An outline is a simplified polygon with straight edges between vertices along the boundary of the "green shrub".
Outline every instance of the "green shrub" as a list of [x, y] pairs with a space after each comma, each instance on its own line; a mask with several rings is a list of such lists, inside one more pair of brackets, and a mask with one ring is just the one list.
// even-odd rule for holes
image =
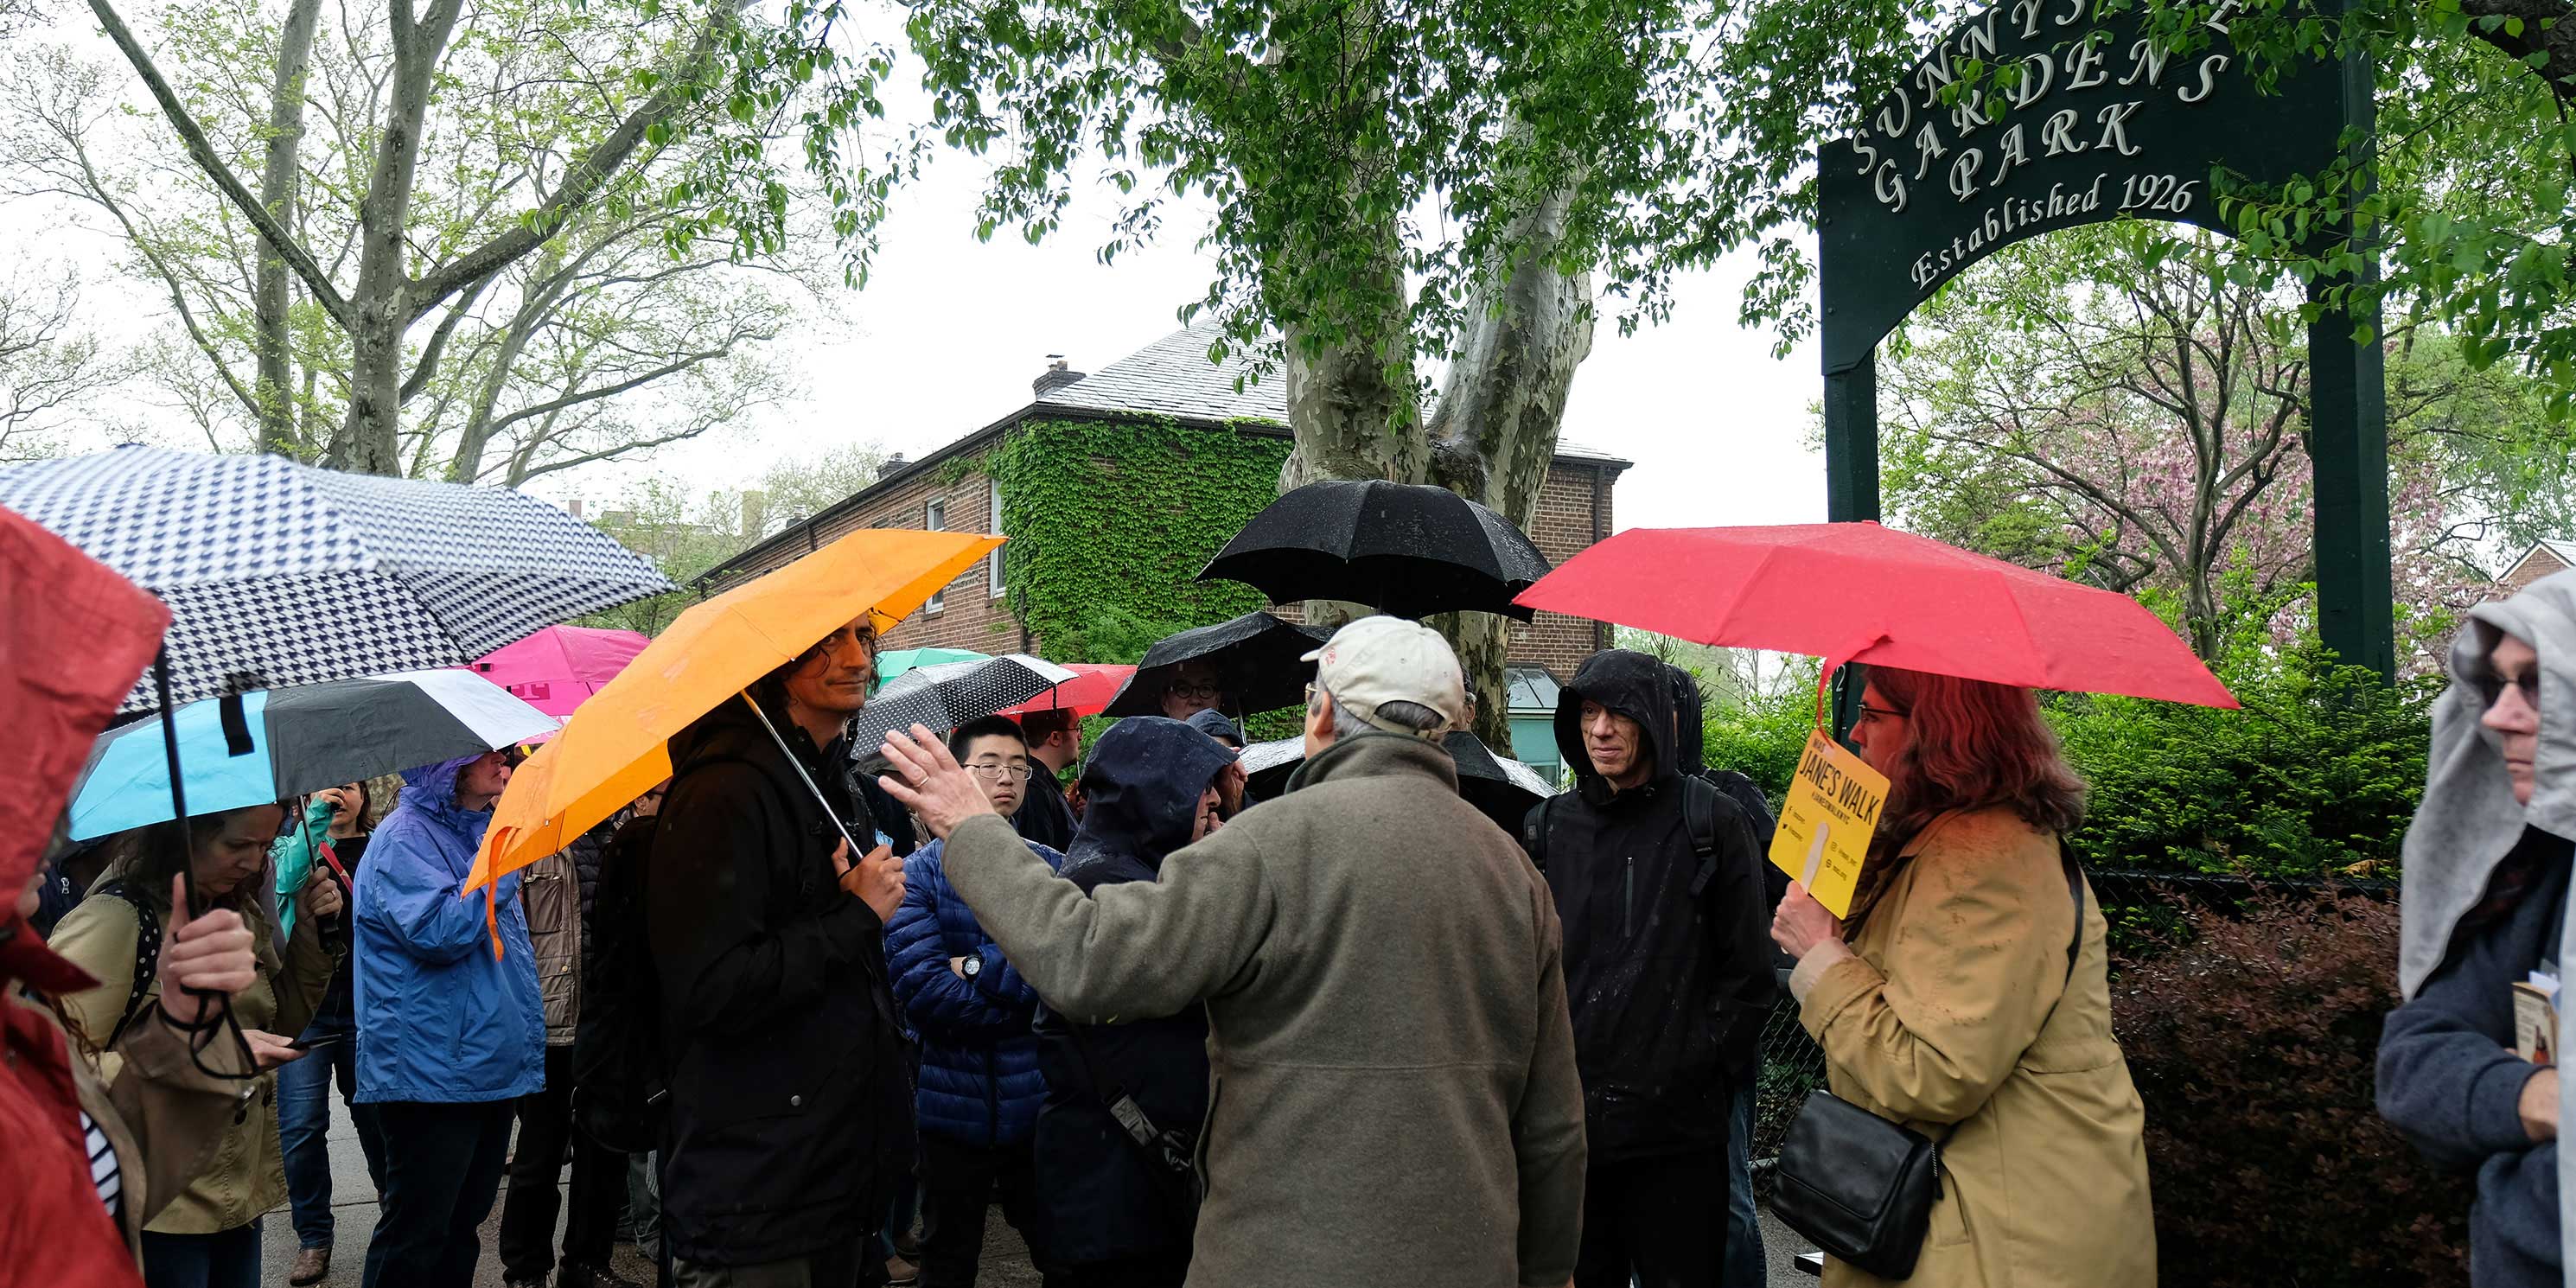
[[2126, 698], [2068, 694], [2051, 696], [2048, 714], [2091, 790], [2085, 826], [2070, 840], [2087, 863], [2102, 868], [2171, 868], [2265, 876], [2395, 877], [2400, 840], [2423, 788], [2430, 734], [2429, 706], [2439, 684], [2415, 679], [2387, 687], [2366, 669], [2338, 666], [2319, 648], [2250, 654], [2219, 669], [2243, 707], [2232, 711]]
[[[2430, 735], [2429, 711], [2439, 680], [2408, 680], [2386, 687], [2365, 669], [2337, 666], [2323, 650], [2312, 646], [2284, 652], [2249, 648], [2217, 669], [2243, 707], [2225, 710], [2110, 696], [2053, 693], [2046, 698], [2047, 715], [2091, 789], [2085, 826], [2070, 839], [2083, 860], [2097, 869], [2175, 869], [2280, 876], [2395, 877], [2400, 841], [2422, 790]], [[1704, 725], [1706, 763], [1749, 774], [1778, 804], [1814, 718], [1813, 689], [1794, 688], [1714, 715]]]

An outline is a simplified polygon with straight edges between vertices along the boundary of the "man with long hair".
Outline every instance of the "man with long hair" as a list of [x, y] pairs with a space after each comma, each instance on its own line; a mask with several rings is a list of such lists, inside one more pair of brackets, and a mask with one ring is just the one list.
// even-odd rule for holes
[[800, 1283], [862, 1286], [885, 1282], [885, 1262], [872, 1253], [898, 1178], [912, 1159], [912, 1101], [901, 1027], [889, 987], [882, 935], [903, 894], [900, 862], [852, 851], [849, 836], [869, 845], [878, 829], [847, 783], [845, 731], [874, 686], [876, 640], [866, 616], [833, 632], [750, 689], [757, 711], [738, 699], [721, 704], [668, 743], [674, 770], [646, 862], [645, 922], [662, 1002], [661, 1041], [670, 1092], [661, 1148], [663, 1238], [682, 1288]]

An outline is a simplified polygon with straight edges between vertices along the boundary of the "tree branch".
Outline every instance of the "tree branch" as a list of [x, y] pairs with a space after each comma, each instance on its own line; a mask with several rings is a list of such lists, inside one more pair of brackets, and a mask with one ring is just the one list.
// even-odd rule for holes
[[224, 164], [204, 131], [178, 99], [154, 63], [107, 0], [90, 0], [90, 6], [102, 27], [138, 73], [194, 159], [227, 199], [247, 217], [262, 237], [303, 280], [315, 299], [345, 326], [352, 322], [350, 307], [310, 255]]
[[651, 127], [675, 113], [686, 101], [684, 87], [712, 65], [718, 35], [736, 20], [729, 0], [720, 0], [681, 69], [665, 75], [651, 95], [611, 132], [570, 167], [561, 185], [540, 206], [509, 229], [415, 283], [412, 316], [416, 318], [445, 297], [527, 255], [554, 235], [573, 213], [588, 203], [629, 160]]

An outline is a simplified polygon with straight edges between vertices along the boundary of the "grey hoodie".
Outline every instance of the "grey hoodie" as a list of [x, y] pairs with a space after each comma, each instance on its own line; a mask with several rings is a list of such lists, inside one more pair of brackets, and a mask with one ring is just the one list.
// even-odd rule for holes
[[[2451, 648], [2452, 683], [2436, 704], [2426, 795], [2405, 838], [2399, 983], [2406, 998], [2415, 999], [2447, 957], [2462, 918], [2483, 897], [2496, 868], [2535, 829], [2559, 838], [2576, 838], [2576, 570], [2544, 578], [2508, 600], [2478, 605]], [[2478, 683], [2489, 674], [2487, 655], [2504, 632], [2529, 643], [2538, 653], [2541, 676], [2540, 723], [2533, 799], [2527, 808], [2514, 800], [2501, 753], [2500, 737], [2481, 724], [2487, 705]], [[2555, 1150], [2560, 1230], [2576, 1227], [2576, 1151]], [[2563, 920], [2556, 932], [2558, 962], [2576, 961], [2576, 927]], [[2576, 1079], [2561, 1079], [2561, 1122], [2576, 1122]], [[2559, 1051], [2570, 1050], [2576, 1006], [2561, 1006]], [[2561, 1269], [2563, 1288], [2576, 1288], [2576, 1273]]]

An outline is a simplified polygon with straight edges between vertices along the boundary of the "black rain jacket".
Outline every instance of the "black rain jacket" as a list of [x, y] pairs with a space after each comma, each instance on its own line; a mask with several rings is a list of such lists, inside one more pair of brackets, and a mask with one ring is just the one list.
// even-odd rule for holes
[[[1776, 990], [1761, 867], [1766, 865], [1742, 809], [1712, 785], [1687, 779], [1675, 693], [1663, 663], [1641, 653], [1611, 649], [1588, 659], [1561, 693], [1555, 726], [1561, 753], [1578, 771], [1575, 789], [1544, 803], [1544, 861], [1565, 936], [1564, 965], [1578, 1064], [1585, 1090], [1587, 1139], [1594, 1164], [1724, 1147], [1734, 1086], [1747, 1071]], [[1579, 718], [1587, 699], [1634, 720], [1644, 729], [1655, 767], [1648, 783], [1623, 793], [1592, 772]], [[1702, 868], [1683, 812], [1686, 789], [1710, 795], [1720, 843], [1709, 881], [1695, 898], [1691, 889]]]
[[[862, 901], [840, 889], [830, 858], [841, 837], [824, 807], [748, 709], [738, 699], [721, 705], [670, 742], [675, 775], [653, 833], [645, 918], [663, 1001], [662, 1039], [671, 1092], [662, 1145], [664, 1231], [676, 1258], [704, 1265], [738, 1267], [798, 1258], [836, 1248], [883, 1225], [894, 1183], [913, 1161], [912, 1089], [908, 1053], [887, 980], [881, 921]], [[872, 824], [847, 787], [840, 747], [820, 748], [777, 707], [763, 708], [853, 834], [868, 839]]]

